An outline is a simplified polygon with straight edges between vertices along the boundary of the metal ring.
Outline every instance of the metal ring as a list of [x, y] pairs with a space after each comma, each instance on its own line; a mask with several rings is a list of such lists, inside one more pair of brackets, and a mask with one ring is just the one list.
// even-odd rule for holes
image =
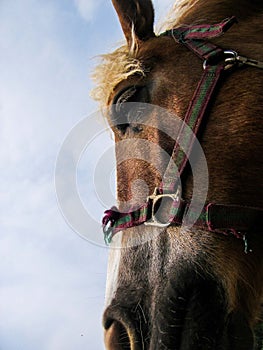
[[163, 198], [167, 198], [169, 199], [173, 202], [180, 202], [181, 193], [181, 189], [179, 185], [176, 193], [158, 194], [158, 189], [156, 188], [153, 194], [147, 198], [148, 201], [152, 201], [151, 215], [151, 219], [150, 220], [143, 223], [147, 226], [166, 227], [170, 225], [171, 221], [169, 220], [166, 222], [161, 222], [156, 215], [158, 211], [157, 208], [159, 200], [160, 202]]
[[226, 64], [224, 68], [226, 70], [231, 68], [237, 63], [238, 53], [236, 51], [232, 50], [225, 50], [224, 53], [225, 57], [226, 56], [225, 60], [225, 64]]
[[[225, 62], [226, 64], [225, 69], [228, 69], [232, 67], [238, 60], [238, 53], [236, 51], [232, 50], [224, 50], [223, 53], [225, 57]], [[203, 63], [203, 67], [204, 71], [206, 69], [208, 64], [208, 60], [205, 60]]]

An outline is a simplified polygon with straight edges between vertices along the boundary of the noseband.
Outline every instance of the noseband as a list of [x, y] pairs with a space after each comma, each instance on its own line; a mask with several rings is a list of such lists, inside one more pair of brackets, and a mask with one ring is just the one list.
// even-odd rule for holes
[[[207, 39], [218, 37], [228, 30], [236, 21], [236, 17], [231, 17], [218, 24], [211, 25], [184, 26], [164, 32], [161, 36], [171, 36], [179, 43], [184, 45], [202, 59], [204, 71], [201, 79], [190, 102], [180, 130], [169, 162], [161, 184], [147, 200], [143, 205], [136, 209], [131, 208], [128, 212], [120, 212], [115, 206], [106, 211], [103, 220], [103, 230], [106, 244], [109, 244], [116, 233], [125, 229], [143, 224], [148, 226], [167, 227], [171, 225], [189, 225], [189, 210], [190, 204], [181, 198], [181, 189], [179, 185], [179, 180], [183, 173], [192, 150], [195, 139], [202, 123], [209, 104], [219, 83], [224, 75], [225, 71], [235, 67], [246, 65], [263, 68], [263, 63], [240, 55], [232, 50], [225, 50], [207, 41]], [[236, 205], [227, 205], [206, 203], [194, 225], [195, 227], [217, 233], [232, 234], [236, 237], [244, 240], [245, 252], [248, 252], [246, 233], [255, 227], [263, 224], [263, 209]], [[156, 214], [162, 200], [171, 202], [167, 220], [163, 222]], [[185, 146], [186, 153], [181, 148], [182, 141]], [[186, 132], [186, 127], [191, 128], [192, 133]], [[178, 171], [175, 175], [175, 164]]]

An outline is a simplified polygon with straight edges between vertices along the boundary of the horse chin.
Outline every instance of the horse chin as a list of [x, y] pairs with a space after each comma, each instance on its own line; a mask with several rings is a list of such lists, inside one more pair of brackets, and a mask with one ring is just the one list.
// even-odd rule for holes
[[193, 273], [182, 276], [184, 282], [180, 286], [180, 278], [174, 283], [171, 278], [163, 294], [163, 302], [159, 301], [159, 305], [155, 316], [156, 324], [152, 332], [152, 336], [150, 349], [155, 349], [155, 344], [161, 344], [160, 349], [201, 350], [211, 349], [237, 350], [254, 349], [254, 337], [245, 314], [239, 311], [229, 311], [226, 294], [223, 287], [211, 276], [204, 277], [195, 273]]

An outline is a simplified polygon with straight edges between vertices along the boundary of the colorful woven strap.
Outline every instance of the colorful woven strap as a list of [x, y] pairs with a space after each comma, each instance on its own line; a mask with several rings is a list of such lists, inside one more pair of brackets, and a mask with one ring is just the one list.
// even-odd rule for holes
[[129, 212], [120, 212], [115, 206], [110, 209], [105, 211], [104, 214], [105, 214], [102, 221], [105, 241], [106, 245], [110, 243], [113, 236], [118, 232], [131, 227], [140, 225], [144, 223], [148, 220], [148, 216], [149, 210], [148, 202], [147, 202], [136, 210], [130, 209]]
[[194, 25], [188, 26], [186, 25], [169, 30], [161, 34], [161, 36], [173, 35], [175, 39], [184, 44], [186, 40], [194, 40], [196, 39], [201, 40], [210, 39], [221, 36], [225, 32], [235, 23], [237, 23], [237, 20], [235, 16], [225, 19], [221, 22], [216, 24], [210, 25], [211, 24]]
[[[243, 239], [246, 232], [257, 229], [263, 225], [263, 209], [250, 207], [209, 203], [202, 210], [194, 224], [195, 227], [201, 229], [226, 235], [230, 233], [238, 238]], [[151, 219], [151, 212], [147, 203], [135, 211], [130, 211], [126, 213], [120, 213], [116, 207], [114, 207], [106, 211], [103, 221], [104, 228], [110, 223], [110, 230], [105, 237], [106, 244], [109, 244], [113, 236], [118, 232], [128, 228], [140, 225]], [[191, 204], [181, 200], [178, 202], [174, 201], [169, 210], [168, 219], [169, 224], [179, 225], [183, 225], [187, 226], [192, 223], [192, 216], [195, 214], [193, 209], [189, 210]]]
[[[179, 132], [171, 158], [169, 162], [160, 187], [155, 192], [143, 205], [136, 209], [132, 208], [127, 213], [122, 213], [115, 207], [105, 211], [105, 215], [103, 219], [103, 228], [106, 244], [110, 243], [114, 235], [118, 232], [125, 229], [143, 224], [164, 227], [173, 224], [178, 225], [191, 223], [189, 204], [182, 200], [178, 191], [178, 181], [184, 170], [190, 154], [197, 134], [204, 117], [205, 113], [224, 70], [226, 63], [222, 59], [224, 56], [224, 51], [219, 47], [205, 41], [204, 39], [214, 38], [222, 34], [236, 22], [235, 17], [231, 17], [218, 24], [214, 25], [183, 26], [166, 32], [161, 35], [172, 35], [178, 42], [183, 44], [206, 62], [205, 63], [203, 75], [197, 87], [190, 103], [181, 128]], [[202, 211], [195, 223], [196, 226], [210, 231], [221, 232], [226, 234], [230, 232], [239, 238], [243, 237], [242, 231], [250, 230], [256, 219], [261, 221], [263, 210], [259, 209], [236, 206], [217, 205], [209, 203]], [[157, 216], [158, 209], [163, 199], [170, 200], [170, 206], [164, 223], [160, 222]], [[174, 163], [176, 164], [179, 177], [174, 172], [175, 167]], [[187, 132], [190, 126], [191, 133]]]
[[[262, 227], [263, 221], [263, 209], [242, 206], [230, 205], [223, 205], [219, 204], [209, 203], [203, 209], [199, 217], [195, 222], [195, 226], [209, 231], [221, 233], [226, 234], [231, 233], [238, 238], [243, 238], [243, 234], [248, 231], [255, 230], [259, 227]], [[186, 208], [186, 212], [184, 215], [183, 222], [186, 226], [190, 220], [191, 223], [191, 219], [190, 215], [194, 213], [189, 211], [189, 215]]]
[[[231, 17], [218, 24], [212, 25], [184, 26], [165, 32], [165, 34], [174, 37], [178, 42], [183, 44], [206, 62], [206, 64], [203, 75], [196, 89], [193, 97], [189, 105], [180, 131], [169, 163], [163, 178], [163, 181], [160, 187], [160, 191], [167, 193], [172, 192], [176, 189], [178, 179], [175, 178], [174, 169], [174, 163], [177, 167], [179, 176], [181, 176], [189, 157], [197, 134], [203, 118], [219, 80], [224, 70], [225, 65], [224, 61], [220, 62], [224, 54], [224, 50], [217, 46], [209, 42], [203, 41], [203, 39], [212, 38], [216, 37], [222, 34], [236, 22], [236, 17]], [[192, 133], [186, 131], [190, 126]], [[210, 65], [216, 61], [216, 65]]]
[[[176, 164], [179, 176], [181, 176], [191, 153], [195, 140], [197, 134], [206, 112], [208, 105], [211, 100], [216, 87], [224, 70], [224, 64], [222, 61], [220, 64], [213, 66], [207, 66], [200, 81], [189, 105], [180, 131], [170, 160], [166, 169], [160, 189], [164, 193], [173, 193], [177, 187], [177, 183], [179, 179], [175, 175], [174, 169]], [[192, 132], [189, 134], [189, 126]]]
[[196, 55], [202, 59], [206, 60], [209, 58], [211, 61], [213, 57], [218, 58], [218, 55], [222, 54], [223, 52], [219, 47], [211, 43], [206, 41], [206, 40], [218, 37], [225, 33], [234, 23], [237, 23], [237, 20], [235, 16], [233, 16], [224, 20], [220, 23], [212, 25], [208, 25], [184, 26], [169, 30], [160, 35], [163, 36], [171, 36], [179, 43], [183, 44], [193, 51]]

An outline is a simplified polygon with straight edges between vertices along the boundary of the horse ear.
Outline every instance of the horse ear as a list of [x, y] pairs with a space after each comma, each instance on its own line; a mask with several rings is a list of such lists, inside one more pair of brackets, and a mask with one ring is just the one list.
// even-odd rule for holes
[[134, 43], [134, 39], [138, 42], [147, 40], [150, 38], [155, 36], [153, 29], [154, 19], [154, 11], [153, 6], [151, 0], [112, 0], [112, 2], [118, 15], [121, 25], [127, 41], [129, 47], [131, 48]]

